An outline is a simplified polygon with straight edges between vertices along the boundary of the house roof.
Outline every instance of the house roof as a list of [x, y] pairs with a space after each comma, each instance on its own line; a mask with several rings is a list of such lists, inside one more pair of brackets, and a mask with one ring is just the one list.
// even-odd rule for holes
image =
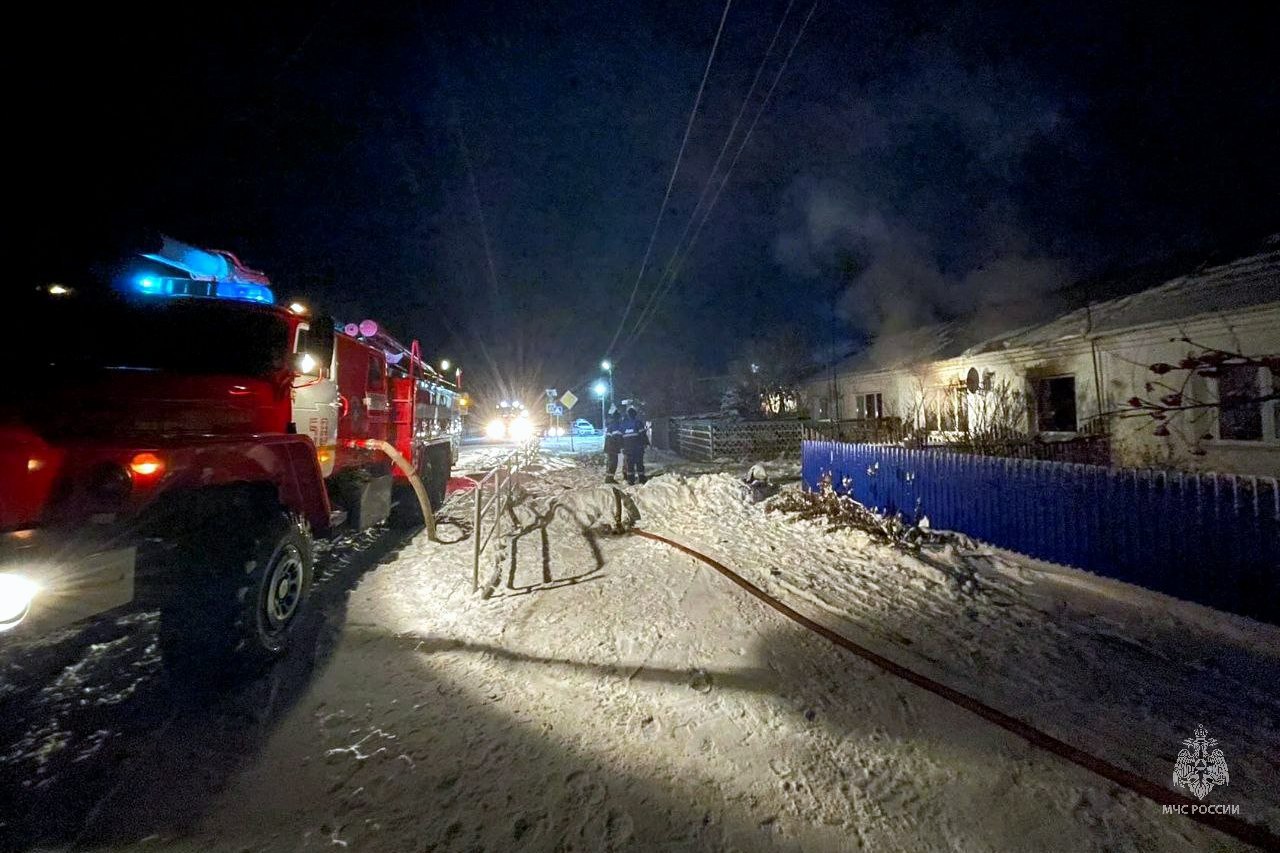
[[940, 323], [877, 337], [870, 345], [837, 363], [836, 370], [841, 374], [886, 371], [968, 355], [1044, 345], [1089, 335], [1105, 334], [1153, 324], [1175, 322], [1224, 311], [1280, 302], [1280, 233], [1266, 239], [1260, 251], [1222, 264], [1208, 265], [1144, 289], [1098, 302], [1089, 302], [1089, 294], [1151, 284], [1147, 277], [1116, 278], [1071, 288], [1067, 295], [1078, 307], [1046, 321], [999, 328], [999, 318], [979, 317]]
[[991, 352], [995, 350], [1041, 345], [1077, 337], [1110, 333], [1141, 326], [1174, 322], [1226, 311], [1280, 302], [1280, 234], [1262, 252], [1227, 263], [1198, 270], [1136, 293], [1081, 307], [1047, 322], [993, 336], [970, 348], [969, 353]]
[[924, 362], [957, 357], [977, 340], [965, 335], [966, 325], [960, 321], [950, 321], [876, 337], [864, 348], [842, 359], [835, 367], [839, 374], [872, 372], [899, 369]]

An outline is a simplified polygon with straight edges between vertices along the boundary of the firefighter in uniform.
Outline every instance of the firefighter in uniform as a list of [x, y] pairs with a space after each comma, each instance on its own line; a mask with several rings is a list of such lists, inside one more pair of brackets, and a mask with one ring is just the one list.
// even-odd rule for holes
[[611, 406], [606, 420], [605, 427], [604, 450], [606, 454], [607, 463], [605, 483], [616, 483], [615, 476], [618, 468], [619, 456], [623, 448], [623, 439], [622, 418], [616, 406]]
[[646, 479], [644, 464], [644, 451], [649, 442], [647, 425], [640, 417], [635, 407], [628, 407], [626, 417], [622, 422], [622, 435], [625, 476], [628, 484], [644, 483]]

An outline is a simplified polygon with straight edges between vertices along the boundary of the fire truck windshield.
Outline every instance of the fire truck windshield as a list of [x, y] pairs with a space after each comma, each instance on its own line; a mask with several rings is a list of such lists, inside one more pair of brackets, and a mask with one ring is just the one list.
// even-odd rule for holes
[[154, 370], [195, 374], [224, 374], [263, 377], [287, 366], [290, 346], [288, 321], [274, 313], [240, 303], [206, 299], [171, 299], [157, 302], [91, 301], [68, 300], [42, 306], [34, 323], [44, 344], [26, 349], [21, 358], [32, 361], [31, 368], [108, 369]]

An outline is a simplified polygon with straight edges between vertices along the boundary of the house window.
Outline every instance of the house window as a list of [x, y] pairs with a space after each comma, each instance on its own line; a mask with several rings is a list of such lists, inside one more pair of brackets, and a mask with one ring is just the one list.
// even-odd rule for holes
[[969, 427], [967, 393], [964, 386], [946, 386], [932, 389], [926, 396], [923, 407], [923, 426], [926, 431], [959, 432], [967, 432]]
[[963, 386], [949, 386], [941, 391], [939, 396], [940, 404], [940, 426], [943, 431], [960, 432], [968, 432], [969, 427], [968, 418], [967, 389]]
[[854, 412], [853, 417], [857, 419], [880, 418], [884, 416], [882, 397], [878, 392], [874, 394], [855, 394], [853, 398]]
[[1276, 378], [1262, 368], [1248, 365], [1227, 365], [1222, 367], [1217, 380], [1218, 403], [1218, 438], [1227, 440], [1260, 441], [1268, 437], [1264, 433], [1264, 426], [1270, 428], [1272, 440], [1280, 438], [1280, 411], [1276, 400], [1264, 401], [1260, 399], [1276, 389]]
[[939, 408], [933, 398], [928, 399], [923, 407], [923, 427], [925, 431], [931, 432], [938, 431], [939, 427]]
[[829, 396], [824, 394], [812, 398], [811, 407], [817, 419], [833, 419], [835, 411], [835, 407], [833, 399]]
[[1037, 427], [1040, 432], [1075, 432], [1077, 428], [1075, 376], [1063, 376], [1036, 380], [1034, 384], [1036, 404]]

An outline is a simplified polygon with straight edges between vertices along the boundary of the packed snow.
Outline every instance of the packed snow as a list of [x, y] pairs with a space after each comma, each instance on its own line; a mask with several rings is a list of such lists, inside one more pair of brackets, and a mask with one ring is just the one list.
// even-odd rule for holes
[[[1147, 778], [1168, 785], [1181, 741], [1201, 722], [1225, 749], [1232, 780], [1208, 801], [1240, 804], [1242, 818], [1280, 830], [1280, 631], [1073, 570], [1040, 564], [955, 537], [909, 552], [854, 530], [833, 531], [750, 502], [740, 471], [709, 473], [658, 455], [649, 484], [619, 489], [603, 485], [599, 457], [551, 453], [523, 472], [502, 550], [485, 556], [485, 589], [472, 593], [469, 497], [459, 492], [445, 509], [438, 542], [380, 535], [337, 546], [324, 557], [329, 587], [314, 648], [297, 649], [285, 669], [229, 700], [178, 714], [120, 769], [78, 836], [89, 847], [146, 841], [148, 850], [561, 850], [1163, 850], [1239, 849], [1240, 845], [1051, 755], [842, 651], [745, 595], [709, 568], [663, 545], [618, 532], [635, 525], [675, 538], [725, 563], [769, 592], [859, 643]], [[774, 480], [795, 480], [796, 465], [769, 464]], [[471, 456], [460, 466], [474, 470], [494, 461]]]

